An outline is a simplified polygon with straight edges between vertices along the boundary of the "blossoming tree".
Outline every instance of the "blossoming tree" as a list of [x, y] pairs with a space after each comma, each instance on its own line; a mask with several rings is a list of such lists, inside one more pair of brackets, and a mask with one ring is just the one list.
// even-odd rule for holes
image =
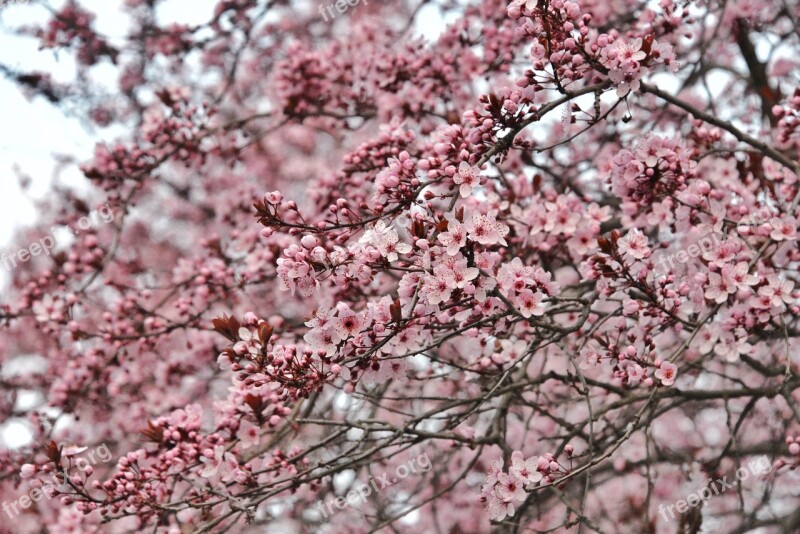
[[[129, 28], [124, 38], [102, 35], [93, 14], [72, 0], [52, 9], [47, 25], [17, 29], [75, 64], [73, 82], [7, 66], [1, 71], [32, 98], [42, 98], [96, 125], [127, 132], [79, 166], [87, 183], [77, 190], [59, 189], [40, 202], [40, 223], [17, 235], [12, 252], [107, 205], [114, 217], [15, 267], [0, 307], [0, 410], [4, 421], [24, 421], [33, 436], [28, 446], [0, 452], [0, 498], [10, 505], [0, 530], [15, 532], [701, 532], [798, 532], [795, 467], [800, 463], [800, 343], [797, 234], [800, 125], [798, 3], [784, 0], [675, 1], [604, 0], [405, 0], [364, 2], [327, 22], [308, 1], [218, 0], [206, 24], [164, 23], [158, 0], [125, 0]], [[700, 503], [668, 508], [671, 504], [765, 455], [771, 467]], [[114, 460], [86, 467], [79, 452], [104, 443]], [[116, 76], [113, 92], [97, 80], [99, 71]], [[421, 457], [431, 460], [424, 469], [408, 469]]]

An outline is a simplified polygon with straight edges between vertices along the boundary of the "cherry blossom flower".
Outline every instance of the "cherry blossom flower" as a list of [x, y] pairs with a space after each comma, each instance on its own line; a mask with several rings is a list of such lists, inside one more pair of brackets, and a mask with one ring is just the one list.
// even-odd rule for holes
[[462, 198], [468, 197], [472, 192], [473, 188], [480, 184], [480, 170], [476, 167], [471, 166], [463, 160], [459, 165], [457, 172], [453, 179], [455, 184], [460, 185], [459, 193]]
[[741, 355], [748, 355], [752, 353], [753, 347], [747, 341], [746, 334], [739, 332], [737, 336], [730, 332], [724, 332], [714, 347], [714, 352], [719, 356], [724, 357], [727, 361], [732, 362], [739, 360]]
[[398, 254], [406, 254], [410, 253], [412, 249], [411, 245], [399, 241], [399, 237], [397, 231], [393, 228], [387, 225], [383, 220], [379, 220], [375, 224], [373, 228], [365, 233], [359, 242], [374, 245], [387, 260], [391, 262], [398, 260]]
[[525, 481], [516, 475], [512, 474], [500, 473], [498, 476], [498, 482], [496, 488], [497, 495], [503, 500], [507, 502], [520, 501], [524, 499], [526, 495], [524, 488]]
[[234, 345], [234, 350], [237, 354], [242, 355], [246, 353], [255, 356], [259, 355], [261, 351], [261, 346], [257, 337], [247, 328], [242, 327], [238, 330], [238, 334], [240, 341]]
[[466, 228], [455, 217], [452, 213], [444, 215], [448, 222], [447, 231], [439, 234], [437, 238], [446, 248], [447, 254], [453, 256], [457, 254], [461, 248], [466, 245], [467, 233]]
[[627, 70], [623, 68], [617, 68], [611, 70], [609, 74], [610, 79], [617, 84], [616, 93], [618, 97], [626, 97], [631, 91], [635, 92], [640, 89], [641, 83], [640, 77], [646, 69], [640, 69], [635, 71]]
[[336, 333], [340, 340], [344, 340], [358, 333], [363, 327], [365, 322], [361, 314], [353, 312], [346, 304], [342, 304], [342, 307], [339, 311], [336, 318], [332, 324], [332, 331]]
[[496, 493], [492, 492], [488, 498], [486, 505], [491, 519], [495, 521], [500, 521], [506, 517], [513, 517], [515, 513], [515, 505], [511, 502], [507, 502], [500, 498]]
[[523, 317], [528, 318], [532, 315], [536, 316], [540, 316], [544, 314], [545, 309], [542, 304], [543, 294], [539, 292], [533, 293], [530, 289], [525, 289], [517, 295], [516, 300], [519, 306], [519, 310]]
[[641, 50], [642, 44], [642, 39], [637, 38], [629, 42], [619, 41], [616, 48], [616, 56], [622, 65], [628, 65], [632, 63], [637, 63], [641, 61], [646, 57], [646, 53]]
[[437, 276], [433, 276], [426, 279], [424, 289], [427, 302], [432, 305], [436, 305], [446, 301], [451, 295], [453, 289], [449, 283], [447, 277]]
[[673, 364], [669, 362], [662, 362], [658, 369], [655, 372], [655, 377], [660, 380], [662, 385], [666, 386], [670, 386], [674, 384], [675, 379], [677, 375], [677, 367]]
[[727, 300], [729, 295], [735, 293], [737, 289], [733, 284], [729, 277], [713, 272], [708, 275], [709, 279], [708, 286], [705, 292], [705, 297], [719, 304], [723, 303]]
[[313, 329], [306, 333], [303, 338], [312, 350], [323, 352], [329, 355], [335, 354], [338, 344], [340, 340], [336, 330], [332, 327], [326, 327]]
[[29, 479], [33, 477], [36, 472], [36, 466], [32, 464], [22, 464], [20, 471], [20, 478], [25, 479]]
[[792, 295], [792, 290], [795, 284], [789, 280], [785, 280], [776, 274], [769, 274], [767, 278], [768, 285], [759, 287], [758, 294], [770, 298], [771, 306], [783, 308], [787, 304], [793, 303], [795, 299]]
[[488, 246], [499, 244], [505, 246], [508, 245], [504, 238], [509, 232], [509, 227], [495, 220], [494, 215], [490, 214], [484, 215], [477, 211], [473, 211], [469, 217], [465, 217], [465, 227], [468, 233], [469, 238], [480, 244]]
[[797, 239], [797, 220], [793, 217], [789, 217], [785, 219], [773, 218], [769, 221], [772, 229], [770, 236], [773, 240], [778, 241], [788, 240], [793, 241]]
[[542, 480], [543, 476], [538, 470], [539, 457], [530, 457], [526, 461], [520, 451], [513, 451], [511, 458], [512, 463], [509, 469], [509, 474], [513, 477], [515, 477], [530, 486]]
[[213, 454], [210, 456], [202, 455], [199, 460], [205, 465], [200, 472], [200, 476], [207, 478], [212, 478], [218, 476], [224, 482], [228, 482], [234, 480], [239, 470], [239, 466], [238, 462], [233, 454], [225, 451], [225, 446], [217, 446], [212, 450], [206, 452]]
[[257, 445], [258, 445], [260, 436], [259, 435], [258, 427], [247, 421], [243, 420], [240, 425], [239, 429], [237, 432], [237, 436], [243, 449], [248, 449]]
[[618, 241], [620, 252], [639, 260], [649, 257], [651, 252], [649, 247], [647, 238], [637, 229], [633, 229]]
[[41, 322], [56, 321], [62, 320], [64, 316], [65, 306], [63, 300], [57, 297], [54, 297], [47, 293], [42, 299], [35, 302], [32, 307], [33, 312], [37, 321]]

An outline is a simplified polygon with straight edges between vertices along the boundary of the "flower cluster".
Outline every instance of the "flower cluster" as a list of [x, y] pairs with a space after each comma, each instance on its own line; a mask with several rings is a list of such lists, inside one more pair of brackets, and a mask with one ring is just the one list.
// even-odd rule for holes
[[[516, 450], [511, 455], [507, 473], [503, 469], [503, 460], [494, 462], [487, 473], [482, 487], [480, 499], [486, 505], [493, 520], [499, 521], [508, 516], [514, 516], [516, 507], [525, 500], [529, 492], [540, 485], [544, 486], [552, 483], [569, 473], [569, 469], [558, 463], [553, 455], [549, 454], [539, 457], [534, 456], [526, 459], [521, 451]], [[568, 455], [572, 455], [572, 447], [567, 446]]]
[[647, 206], [660, 199], [684, 188], [688, 180], [694, 176], [693, 169], [694, 165], [690, 160], [690, 152], [675, 138], [671, 139], [653, 135], [648, 135], [638, 141], [634, 150], [623, 149], [619, 151], [613, 159], [610, 180], [613, 192], [623, 200], [638, 206]]
[[73, 3], [68, 3], [56, 15], [40, 36], [43, 47], [50, 48], [68, 47], [73, 46], [77, 48], [77, 59], [82, 66], [93, 66], [105, 56], [115, 63], [119, 51], [113, 47], [103, 38], [98, 35], [91, 27], [95, 15]]
[[796, 151], [800, 145], [800, 89], [795, 89], [793, 95], [789, 97], [784, 105], [777, 105], [773, 107], [772, 112], [774, 116], [778, 119], [776, 130], [776, 141], [780, 147], [787, 149], [792, 148]]
[[524, 318], [544, 315], [545, 307], [542, 301], [547, 297], [552, 297], [558, 294], [560, 287], [558, 283], [551, 280], [551, 274], [538, 267], [525, 266], [518, 257], [510, 262], [502, 264], [498, 270], [497, 278], [498, 288], [502, 294], [506, 296]]

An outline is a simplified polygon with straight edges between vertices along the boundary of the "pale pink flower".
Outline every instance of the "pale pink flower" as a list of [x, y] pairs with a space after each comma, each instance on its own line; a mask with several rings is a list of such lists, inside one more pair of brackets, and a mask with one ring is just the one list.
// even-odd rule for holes
[[634, 228], [628, 232], [625, 236], [619, 239], [618, 243], [620, 252], [624, 254], [627, 254], [638, 260], [648, 257], [651, 253], [648, 243], [647, 237], [639, 230]]
[[500, 473], [498, 476], [498, 482], [495, 488], [495, 490], [500, 498], [507, 502], [524, 500], [527, 494], [524, 489], [524, 481], [512, 474]]
[[436, 305], [449, 299], [452, 292], [452, 289], [446, 278], [439, 276], [432, 276], [426, 279], [424, 288], [427, 302], [432, 305]]
[[485, 476], [485, 483], [491, 486], [493, 486], [498, 482], [500, 473], [503, 473], [503, 460], [494, 460], [490, 465]]
[[379, 251], [382, 256], [386, 257], [389, 262], [398, 260], [398, 254], [406, 254], [412, 251], [411, 245], [400, 241], [397, 231], [391, 226], [387, 226], [384, 220], [380, 220], [375, 223], [374, 227], [363, 235], [359, 242], [373, 245]]
[[513, 503], [503, 501], [493, 490], [486, 498], [486, 504], [491, 520], [500, 521], [508, 516], [513, 517], [515, 513], [515, 507]]
[[617, 57], [621, 64], [625, 65], [631, 62], [639, 62], [646, 57], [646, 53], [641, 50], [642, 42], [642, 38], [636, 38], [630, 42], [618, 41], [616, 49], [617, 53]]
[[504, 238], [509, 232], [508, 226], [497, 221], [492, 213], [484, 215], [476, 211], [471, 214], [471, 217], [465, 219], [465, 225], [470, 238], [474, 241], [483, 245], [493, 245], [498, 243], [504, 246], [508, 246]]
[[542, 480], [543, 476], [537, 469], [539, 458], [534, 456], [525, 460], [521, 451], [513, 451], [511, 458], [511, 465], [509, 469], [509, 473], [528, 485], [532, 485]]
[[243, 449], [248, 449], [258, 444], [259, 442], [259, 436], [258, 427], [246, 420], [242, 420], [240, 424], [239, 429], [236, 434], [240, 441], [240, 443]]
[[466, 162], [462, 161], [459, 166], [456, 174], [453, 178], [455, 184], [460, 185], [460, 197], [465, 198], [471, 194], [473, 188], [479, 185], [480, 183], [479, 169], [470, 165]]
[[671, 386], [674, 382], [677, 375], [677, 368], [674, 364], [665, 361], [661, 363], [660, 367], [655, 371], [655, 377], [661, 381], [662, 385], [667, 386]]
[[276, 204], [280, 203], [282, 201], [283, 197], [282, 193], [278, 191], [274, 191], [266, 194], [264, 198], [267, 203]]
[[205, 478], [211, 478], [219, 474], [222, 481], [227, 482], [234, 479], [239, 469], [239, 465], [232, 453], [225, 451], [225, 447], [221, 445], [216, 445], [213, 451], [213, 459], [202, 455], [199, 460], [205, 465], [199, 474]]
[[756, 274], [750, 274], [747, 262], [739, 262], [734, 266], [728, 264], [723, 267], [723, 276], [727, 276], [733, 285], [739, 290], [747, 289], [751, 286], [758, 284], [759, 280], [759, 276]]
[[520, 292], [516, 299], [520, 312], [523, 317], [528, 318], [532, 315], [537, 316], [543, 315], [545, 310], [542, 304], [543, 294], [540, 292], [533, 293], [530, 289], [525, 289]]
[[729, 295], [736, 292], [736, 287], [729, 283], [726, 277], [724, 277], [717, 273], [709, 273], [708, 285], [705, 292], [705, 297], [719, 304], [723, 303], [727, 300]]
[[321, 306], [314, 311], [311, 319], [304, 324], [310, 328], [320, 328], [329, 324], [334, 318], [335, 311], [327, 307]]
[[630, 91], [638, 91], [641, 84], [640, 79], [641, 71], [637, 72], [627, 72], [621, 69], [612, 69], [609, 73], [609, 78], [617, 84], [616, 95], [621, 98], [626, 96]]
[[714, 347], [714, 352], [718, 355], [724, 357], [727, 361], [732, 362], [739, 360], [741, 355], [747, 355], [751, 353], [754, 348], [747, 341], [746, 334], [742, 334], [738, 339], [733, 333], [727, 332], [721, 337], [719, 342]]
[[45, 294], [41, 300], [34, 302], [32, 309], [35, 317], [38, 322], [57, 321], [64, 318], [64, 303], [61, 299], [52, 297], [51, 294]]
[[450, 212], [444, 216], [448, 221], [448, 231], [438, 234], [437, 238], [446, 248], [447, 255], [453, 256], [457, 254], [462, 247], [466, 245], [467, 233], [465, 227]]
[[775, 307], [783, 307], [784, 303], [789, 304], [795, 300], [791, 293], [794, 286], [793, 282], [789, 280], [784, 280], [776, 274], [771, 274], [767, 276], [768, 285], [760, 287], [758, 291], [759, 294], [770, 298], [771, 305]]
[[771, 219], [770, 223], [772, 230], [770, 236], [773, 240], [778, 241], [788, 240], [793, 241], [797, 239], [797, 223], [794, 217], [787, 217], [786, 219], [776, 218]]
[[333, 355], [340, 340], [338, 335], [333, 331], [335, 330], [331, 327], [313, 329], [304, 335], [304, 339], [311, 349], [315, 351], [325, 352], [329, 355]]
[[345, 306], [340, 310], [337, 317], [332, 323], [333, 332], [342, 340], [355, 335], [362, 330], [365, 321], [361, 314], [355, 313], [349, 307]]
[[260, 354], [261, 350], [261, 345], [256, 335], [255, 335], [248, 329], [244, 327], [239, 327], [238, 334], [240, 341], [233, 345], [234, 351], [240, 356], [248, 353], [255, 356]]
[[465, 288], [468, 283], [476, 278], [479, 273], [479, 269], [472, 267], [467, 267], [467, 262], [465, 258], [462, 258], [462, 260], [452, 266], [448, 273], [450, 279], [453, 287], [461, 289]]

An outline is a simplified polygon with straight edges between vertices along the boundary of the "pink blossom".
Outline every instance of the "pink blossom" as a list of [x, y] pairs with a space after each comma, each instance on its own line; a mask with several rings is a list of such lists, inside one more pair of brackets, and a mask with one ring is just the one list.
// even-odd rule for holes
[[655, 377], [660, 380], [662, 385], [666, 386], [670, 386], [674, 383], [677, 373], [677, 367], [673, 364], [669, 362], [662, 362], [659, 368], [655, 372]]
[[450, 212], [444, 216], [448, 221], [447, 231], [439, 234], [437, 238], [446, 248], [448, 254], [452, 256], [456, 255], [460, 249], [466, 245], [467, 233], [466, 229]]
[[482, 214], [477, 211], [473, 211], [470, 217], [465, 217], [465, 227], [468, 233], [469, 238], [483, 245], [492, 245], [499, 244], [505, 246], [508, 245], [504, 238], [509, 232], [508, 226], [498, 222], [492, 214]]
[[772, 228], [770, 235], [771, 238], [776, 241], [790, 240], [792, 241], [797, 239], [797, 220], [793, 217], [789, 217], [785, 219], [773, 218], [769, 221]]
[[770, 298], [770, 305], [783, 308], [785, 304], [790, 304], [796, 300], [791, 294], [795, 284], [789, 280], [785, 280], [781, 277], [775, 274], [771, 274], [767, 276], [768, 285], [759, 288], [758, 293], [766, 297]]
[[523, 500], [527, 494], [524, 490], [524, 485], [526, 481], [515, 474], [500, 473], [498, 477], [498, 482], [496, 488], [497, 495], [504, 501], [508, 502], [519, 501]]
[[533, 293], [530, 289], [525, 289], [517, 295], [516, 300], [518, 304], [520, 313], [526, 318], [528, 318], [532, 315], [536, 316], [540, 316], [544, 314], [545, 309], [542, 304], [543, 294], [539, 292]]
[[649, 256], [651, 252], [649, 247], [647, 238], [637, 229], [632, 229], [622, 238], [619, 241], [620, 252], [629, 255], [635, 259], [640, 260]]
[[20, 471], [20, 477], [23, 479], [29, 479], [33, 477], [36, 471], [36, 467], [31, 464], [22, 464]]
[[460, 185], [460, 196], [464, 198], [468, 197], [471, 193], [474, 187], [479, 185], [480, 181], [479, 168], [471, 166], [466, 162], [462, 161], [459, 165], [457, 173], [453, 179], [455, 184]]
[[510, 475], [517, 478], [527, 484], [532, 485], [541, 480], [543, 476], [538, 470], [538, 457], [532, 457], [525, 460], [520, 451], [514, 451], [511, 457], [512, 463], [509, 469]]

